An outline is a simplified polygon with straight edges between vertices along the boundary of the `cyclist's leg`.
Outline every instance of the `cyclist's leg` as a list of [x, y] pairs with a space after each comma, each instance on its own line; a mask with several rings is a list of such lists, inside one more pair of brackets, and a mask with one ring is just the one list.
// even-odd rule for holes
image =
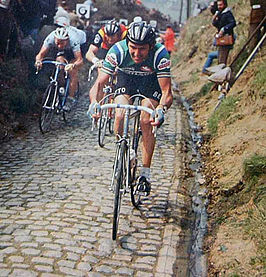
[[[150, 168], [154, 149], [155, 145], [155, 139], [153, 134], [152, 133], [152, 127], [150, 123], [150, 116], [147, 112], [142, 112], [141, 114], [141, 118], [140, 122], [142, 133], [142, 143], [143, 141], [142, 157], [143, 167]], [[158, 105], [158, 101], [148, 98], [150, 99], [143, 99], [142, 101], [142, 105], [153, 109], [155, 107]]]
[[[70, 97], [74, 97], [76, 92], [78, 91], [78, 81], [79, 79], [78, 74], [79, 70], [76, 66], [74, 69], [70, 71], [69, 76], [70, 74], [70, 84], [69, 95]], [[73, 60], [71, 60], [70, 63], [73, 63]]]
[[[147, 195], [149, 195], [151, 187], [150, 182], [150, 168], [153, 154], [155, 145], [155, 139], [152, 133], [152, 127], [150, 123], [150, 115], [142, 111], [141, 115], [140, 124], [142, 132], [142, 167], [140, 170], [140, 175], [137, 182], [138, 184], [137, 190], [140, 192], [144, 192]], [[151, 77], [144, 80], [146, 81], [141, 83], [142, 85], [140, 89], [141, 93], [148, 98], [142, 99], [142, 105], [151, 108], [156, 108], [160, 100], [162, 93], [158, 81], [156, 77]]]
[[[114, 130], [115, 134], [119, 134], [121, 137], [123, 130], [123, 123], [124, 115], [125, 111], [122, 109], [116, 109], [115, 116], [114, 126]], [[128, 104], [130, 96], [128, 95], [122, 94], [124, 95], [119, 95], [115, 97], [115, 103], [124, 104]]]
[[[59, 83], [59, 87], [64, 87], [65, 83], [64, 67], [62, 66], [60, 71], [58, 79]], [[57, 53], [56, 60], [57, 61], [63, 63], [68, 63], [68, 61], [65, 57], [64, 55], [64, 51]]]

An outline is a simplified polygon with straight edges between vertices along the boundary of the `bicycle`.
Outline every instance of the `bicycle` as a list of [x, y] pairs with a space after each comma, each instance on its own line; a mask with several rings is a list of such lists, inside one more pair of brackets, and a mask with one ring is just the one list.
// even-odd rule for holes
[[[134, 207], [137, 209], [141, 201], [141, 194], [136, 190], [137, 184], [136, 179], [138, 164], [138, 160], [137, 156], [138, 152], [138, 147], [141, 134], [140, 125], [140, 115], [141, 111], [147, 112], [154, 117], [154, 110], [143, 106], [138, 105], [120, 104], [105, 104], [99, 107], [100, 111], [111, 109], [120, 108], [125, 109], [124, 121], [123, 130], [123, 134], [116, 143], [115, 159], [114, 160], [113, 171], [111, 180], [110, 189], [115, 194], [114, 199], [113, 221], [112, 232], [112, 239], [116, 241], [117, 235], [120, 209], [121, 205], [122, 196], [130, 191], [131, 201]], [[132, 138], [130, 141], [129, 130], [129, 123], [131, 118], [134, 118], [133, 130]], [[134, 162], [132, 162], [131, 151], [133, 148], [134, 158]], [[153, 130], [154, 136], [156, 133], [156, 126]], [[134, 113], [130, 114], [131, 109], [135, 111]], [[138, 99], [138, 104], [140, 101]]]
[[[41, 110], [39, 116], [39, 127], [41, 132], [44, 133], [50, 130], [50, 127], [54, 114], [62, 114], [64, 122], [66, 122], [66, 111], [64, 110], [64, 106], [66, 102], [69, 92], [70, 78], [67, 72], [65, 74], [65, 83], [64, 87], [59, 87], [59, 82], [58, 80], [61, 67], [65, 67], [67, 64], [56, 61], [50, 60], [44, 60], [41, 64], [51, 64], [55, 66], [55, 70], [50, 78], [50, 82], [46, 89], [42, 99]], [[35, 73], [38, 74], [38, 71]]]
[[[97, 125], [98, 129], [98, 143], [100, 147], [104, 147], [104, 141], [106, 133], [107, 127], [108, 126], [109, 133], [113, 135], [113, 129], [114, 113], [113, 109], [108, 109], [110, 110], [103, 110], [101, 114], [99, 119], [97, 123], [94, 121], [92, 125], [92, 132], [93, 130], [95, 125]], [[105, 95], [103, 99], [99, 102], [105, 104], [114, 102], [113, 101], [113, 97], [114, 93], [112, 93], [115, 79], [115, 75], [110, 77], [109, 81], [109, 85], [106, 86], [103, 90], [103, 91]], [[97, 69], [96, 65], [92, 65], [89, 70], [88, 78], [88, 82], [92, 82], [95, 78], [95, 69]]]
[[[110, 134], [113, 134], [114, 114], [114, 110], [112, 109], [106, 109], [102, 111], [99, 119], [98, 128], [98, 143], [100, 147], [104, 147], [104, 139], [106, 134], [107, 126]], [[112, 93], [112, 87], [110, 86], [108, 86], [104, 88], [104, 93], [106, 94], [102, 100], [99, 102], [105, 104], [112, 103], [113, 101], [113, 97], [114, 93]]]

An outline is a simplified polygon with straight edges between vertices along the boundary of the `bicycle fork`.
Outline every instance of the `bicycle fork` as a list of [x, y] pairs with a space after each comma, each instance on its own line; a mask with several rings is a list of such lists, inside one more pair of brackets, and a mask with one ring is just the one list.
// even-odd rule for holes
[[120, 151], [122, 151], [122, 145], [126, 146], [125, 147], [124, 157], [123, 155], [122, 159], [124, 159], [124, 161], [120, 161], [125, 163], [124, 168], [125, 170], [123, 178], [122, 186], [120, 189], [123, 194], [130, 192], [130, 174], [131, 176], [130, 169], [130, 144], [128, 139], [129, 119], [129, 115], [130, 111], [126, 109], [124, 120], [123, 132], [123, 136], [116, 142], [117, 146], [116, 149], [115, 160], [112, 177], [110, 187], [109, 185], [109, 190], [113, 192], [114, 192], [114, 183], [118, 176], [116, 176], [118, 171], [117, 169], [119, 161], [118, 160], [120, 155]]

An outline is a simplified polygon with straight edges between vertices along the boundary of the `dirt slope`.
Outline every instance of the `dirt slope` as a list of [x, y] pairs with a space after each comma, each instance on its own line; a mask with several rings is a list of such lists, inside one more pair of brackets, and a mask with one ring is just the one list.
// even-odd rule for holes
[[[214, 110], [220, 92], [216, 91], [209, 92], [210, 85], [206, 75], [202, 76], [200, 73], [210, 47], [215, 30], [211, 25], [211, 16], [207, 10], [197, 18], [192, 18], [185, 27], [177, 43], [177, 50], [171, 59], [175, 66], [172, 72], [176, 81], [180, 86], [181, 92], [192, 102], [197, 123], [201, 126], [204, 139], [204, 143], [201, 149], [204, 158], [203, 162], [205, 178], [205, 185], [208, 190], [209, 205], [208, 209], [209, 215], [209, 234], [206, 240], [206, 251], [209, 257], [208, 264], [209, 276], [262, 276], [266, 273], [265, 268], [265, 215], [266, 209], [265, 185], [266, 123], [266, 103], [265, 99], [266, 85], [259, 75], [263, 71], [265, 77], [266, 51], [265, 46], [260, 51], [244, 73], [238, 80], [228, 94], [227, 99], [227, 106], [220, 106], [220, 118], [215, 135], [210, 128], [210, 119], [215, 119]], [[237, 43], [230, 55], [231, 60], [243, 44], [247, 36], [249, 5], [249, 1], [234, 1], [233, 12], [238, 22], [236, 30], [238, 37]], [[261, 157], [264, 163], [262, 174], [251, 181], [244, 170], [244, 163], [255, 155]]]

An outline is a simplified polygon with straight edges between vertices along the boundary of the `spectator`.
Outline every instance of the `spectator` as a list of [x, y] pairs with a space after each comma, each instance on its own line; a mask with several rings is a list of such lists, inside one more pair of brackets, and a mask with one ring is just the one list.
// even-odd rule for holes
[[[218, 37], [222, 37], [226, 34], [233, 35], [234, 37], [233, 29], [236, 25], [236, 22], [230, 8], [228, 7], [227, 0], [218, 0], [217, 3], [218, 11], [214, 14], [212, 24], [217, 28], [218, 32]], [[232, 48], [232, 45], [228, 45], [224, 46], [218, 46], [218, 62], [219, 64], [223, 63], [226, 65], [228, 57], [229, 52]]]
[[69, 20], [70, 20], [70, 16], [67, 10], [65, 3], [63, 2], [64, 3], [59, 3], [58, 6], [57, 11], [54, 18], [54, 20], [55, 22], [57, 18], [61, 17], [65, 17]]
[[[209, 75], [209, 71], [208, 73], [207, 68], [211, 66], [213, 62], [213, 60], [218, 58], [218, 50], [210, 52], [209, 51], [207, 59], [203, 67], [202, 72], [204, 74]], [[218, 10], [217, 1], [212, 1], [209, 6], [209, 9], [213, 16]], [[214, 38], [213, 46], [216, 47], [215, 39]]]
[[41, 23], [42, 18], [44, 14], [48, 11], [49, 11], [50, 6], [49, 5], [49, 1], [43, 0], [16, 0], [15, 16], [22, 31], [25, 37], [30, 35], [35, 41], [37, 37], [37, 36]]
[[169, 24], [168, 23], [165, 34], [163, 35], [162, 36], [162, 37], [164, 41], [164, 45], [167, 50], [169, 53], [170, 56], [171, 54], [171, 53], [174, 49], [175, 38], [175, 34], [173, 30], [171, 25]]
[[209, 52], [208, 55], [207, 59], [203, 67], [202, 72], [204, 74], [209, 75], [209, 73], [207, 69], [207, 68], [211, 66], [213, 62], [213, 60], [218, 58], [218, 51], [211, 51], [213, 52]]

